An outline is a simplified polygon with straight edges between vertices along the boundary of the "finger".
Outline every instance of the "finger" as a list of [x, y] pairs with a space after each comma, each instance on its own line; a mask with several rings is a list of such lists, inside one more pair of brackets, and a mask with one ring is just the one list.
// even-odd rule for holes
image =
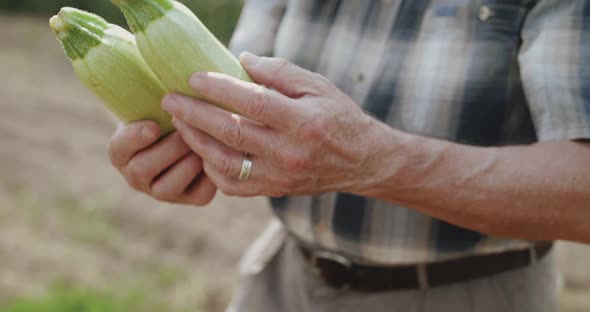
[[284, 59], [267, 57], [260, 57], [244, 51], [240, 56], [240, 61], [251, 77], [256, 82], [276, 90], [281, 93], [291, 98], [297, 99], [307, 95], [317, 95], [318, 86], [327, 81], [324, 77], [315, 73], [306, 70]]
[[177, 94], [172, 94], [167, 96], [164, 102], [165, 109], [178, 119], [182, 119], [186, 123], [203, 131], [229, 146], [237, 150], [248, 152], [254, 154], [261, 154], [268, 150], [268, 143], [271, 139], [272, 130], [266, 127], [256, 124], [250, 120], [228, 112], [197, 99]]
[[[243, 163], [245, 158], [243, 154], [230, 148], [203, 132], [179, 120], [174, 121], [176, 127], [183, 138], [188, 145], [207, 162], [213, 164], [217, 171], [223, 175], [235, 179], [239, 177], [241, 172]], [[264, 177], [264, 166], [259, 163], [252, 167], [250, 177]], [[252, 163], [255, 160], [251, 159]]]
[[109, 157], [112, 163], [116, 168], [120, 169], [126, 166], [130, 159], [141, 150], [146, 148], [155, 142], [156, 142], [160, 135], [160, 128], [155, 122], [149, 121], [141, 121], [125, 126], [120, 126], [111, 139], [108, 150], [109, 152]]
[[208, 205], [214, 198], [217, 192], [217, 187], [206, 174], [201, 174], [194, 182], [186, 191], [183, 197], [182, 203], [191, 205], [202, 206]]
[[273, 127], [283, 127], [289, 123], [294, 115], [297, 111], [297, 107], [296, 103], [287, 97], [275, 91], [253, 83], [243, 81], [230, 76], [218, 73], [197, 73], [191, 77], [189, 84], [196, 91], [208, 99], [215, 103], [219, 103], [226, 109], [266, 125]]
[[229, 196], [250, 197], [264, 195], [259, 192], [258, 182], [249, 180], [246, 181], [233, 178], [224, 175], [219, 172], [214, 164], [204, 161], [204, 169], [207, 175], [211, 180], [225, 195]]
[[189, 147], [183, 140], [180, 134], [176, 132], [136, 154], [129, 162], [123, 170], [125, 175], [128, 179], [129, 183], [135, 188], [141, 191], [148, 191], [153, 179], [185, 156], [191, 151]]
[[166, 201], [178, 201], [195, 178], [200, 175], [203, 169], [203, 162], [201, 157], [193, 153], [189, 153], [166, 171], [163, 175], [159, 176], [152, 184], [150, 192], [153, 197], [159, 200]]

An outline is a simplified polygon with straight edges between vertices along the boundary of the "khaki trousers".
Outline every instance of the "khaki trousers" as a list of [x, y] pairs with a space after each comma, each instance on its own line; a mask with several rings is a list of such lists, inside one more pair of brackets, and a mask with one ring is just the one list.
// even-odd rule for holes
[[335, 290], [326, 285], [311, 272], [311, 268], [304, 260], [293, 238], [289, 237], [278, 221], [274, 221], [251, 246], [241, 261], [240, 268], [241, 279], [237, 290], [227, 312], [358, 312], [379, 312], [383, 311], [396, 312], [522, 312], [557, 312], [557, 276], [553, 251], [537, 263], [528, 267], [480, 279], [423, 290], [411, 290], [370, 293], [363, 293]]

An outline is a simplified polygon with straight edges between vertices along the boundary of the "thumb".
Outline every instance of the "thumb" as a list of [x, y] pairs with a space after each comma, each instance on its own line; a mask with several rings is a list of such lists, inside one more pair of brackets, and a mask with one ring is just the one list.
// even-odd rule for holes
[[253, 80], [257, 83], [273, 89], [291, 98], [298, 98], [308, 94], [314, 94], [314, 90], [318, 89], [316, 86], [320, 76], [304, 69], [282, 58], [262, 57], [257, 56], [248, 52], [244, 52], [239, 56], [240, 61]]

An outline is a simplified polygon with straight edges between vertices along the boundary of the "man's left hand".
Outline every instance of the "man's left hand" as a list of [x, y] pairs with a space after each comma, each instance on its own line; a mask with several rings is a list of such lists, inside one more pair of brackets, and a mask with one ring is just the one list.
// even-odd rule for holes
[[[375, 160], [381, 158], [380, 149], [385, 126], [364, 113], [356, 103], [322, 76], [302, 69], [284, 60], [276, 58], [261, 58], [245, 52], [240, 58], [243, 65], [257, 84], [245, 82], [226, 75], [215, 73], [197, 73], [190, 80], [191, 87], [205, 98], [227, 109], [223, 110], [205, 101], [177, 94], [169, 94], [163, 101], [163, 108], [174, 116], [174, 124], [185, 141], [197, 154], [203, 156], [205, 172], [223, 193], [232, 196], [265, 196], [306, 195], [334, 191], [355, 193], [371, 186], [383, 173]], [[251, 174], [247, 180], [238, 180], [246, 154], [253, 163]]]

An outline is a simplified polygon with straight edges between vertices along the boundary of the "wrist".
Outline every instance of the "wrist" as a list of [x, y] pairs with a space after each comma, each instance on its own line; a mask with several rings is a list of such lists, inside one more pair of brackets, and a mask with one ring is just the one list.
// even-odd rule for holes
[[445, 158], [448, 153], [448, 145], [444, 142], [400, 131], [380, 122], [377, 122], [373, 136], [375, 140], [372, 146], [372, 154], [367, 164], [366, 174], [360, 182], [355, 194], [389, 201], [395, 200], [402, 204], [402, 202], [411, 201], [416, 196], [421, 196], [416, 192], [424, 189], [432, 175], [436, 173], [440, 164]]
[[406, 157], [409, 153], [405, 151], [412, 145], [413, 137], [406, 133], [396, 130], [385, 124], [371, 117], [372, 121], [364, 140], [369, 143], [366, 146], [366, 157], [356, 176], [353, 188], [350, 192], [357, 195], [372, 197], [378, 197], [375, 195], [386, 191], [392, 193], [388, 181], [395, 181], [397, 176], [399, 176], [408, 161]]

